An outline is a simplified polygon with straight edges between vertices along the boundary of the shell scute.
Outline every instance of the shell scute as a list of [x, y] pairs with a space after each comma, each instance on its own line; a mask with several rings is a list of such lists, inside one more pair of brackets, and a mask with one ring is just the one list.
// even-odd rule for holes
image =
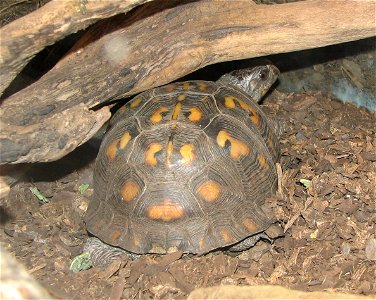
[[219, 89], [214, 96], [217, 105], [220, 111], [242, 121], [248, 126], [257, 130], [267, 144], [268, 150], [276, 162], [279, 159], [280, 153], [277, 136], [271, 127], [268, 118], [257, 103], [247, 94], [235, 88], [225, 86]]

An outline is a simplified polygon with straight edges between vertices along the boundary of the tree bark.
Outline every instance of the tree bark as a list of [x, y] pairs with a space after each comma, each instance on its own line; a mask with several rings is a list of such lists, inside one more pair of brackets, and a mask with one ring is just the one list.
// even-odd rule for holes
[[[127, 15], [125, 21], [120, 22], [118, 29], [110, 28], [110, 32], [99, 38], [97, 32], [94, 41], [87, 38], [37, 82], [5, 100], [0, 109], [0, 116], [2, 123], [0, 138], [1, 163], [11, 163], [41, 161], [56, 159], [72, 151], [74, 146], [79, 144], [93, 134], [93, 122], [90, 117], [81, 118], [76, 106], [92, 108], [107, 101], [131, 95], [156, 86], [162, 85], [207, 65], [223, 61], [247, 58], [324, 46], [374, 36], [375, 32], [375, 0], [305, 0], [307, 1], [276, 5], [257, 5], [250, 1], [202, 1], [189, 3], [151, 14], [147, 12], [148, 17], [140, 18], [140, 11], [136, 18]], [[69, 126], [62, 128], [58, 122], [49, 123], [54, 117], [64, 115], [70, 118]], [[62, 135], [78, 142], [62, 147], [60, 141]], [[90, 130], [82, 130], [86, 121]]]
[[94, 1], [78, 0], [53, 0], [34, 12], [19, 19], [7, 25], [0, 29], [1, 42], [0, 45], [0, 95], [20, 71], [39, 51], [70, 34], [86, 28], [97, 21], [123, 12], [127, 12], [136, 6], [151, 0], [130, 0], [126, 1], [122, 0], [98, 0]]

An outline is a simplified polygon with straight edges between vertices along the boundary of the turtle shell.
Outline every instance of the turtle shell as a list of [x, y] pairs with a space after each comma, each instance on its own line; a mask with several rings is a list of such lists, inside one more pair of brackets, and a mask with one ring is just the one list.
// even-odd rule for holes
[[204, 81], [188, 81], [164, 86], [140, 94], [118, 110], [102, 143], [96, 162], [94, 173], [94, 193], [86, 215], [87, 230], [107, 243], [137, 253], [165, 253], [180, 249], [185, 252], [202, 254], [217, 248], [233, 244], [268, 228], [273, 220], [261, 208], [266, 198], [276, 191], [277, 181], [275, 163], [279, 157], [279, 146], [277, 138], [267, 118], [258, 105], [246, 93], [234, 86]]

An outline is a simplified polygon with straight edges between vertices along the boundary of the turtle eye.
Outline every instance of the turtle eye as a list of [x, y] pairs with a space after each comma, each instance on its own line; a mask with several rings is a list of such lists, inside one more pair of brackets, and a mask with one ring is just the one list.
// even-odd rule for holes
[[264, 81], [268, 78], [268, 74], [267, 70], [262, 70], [261, 72], [260, 70], [259, 77], [262, 81]]

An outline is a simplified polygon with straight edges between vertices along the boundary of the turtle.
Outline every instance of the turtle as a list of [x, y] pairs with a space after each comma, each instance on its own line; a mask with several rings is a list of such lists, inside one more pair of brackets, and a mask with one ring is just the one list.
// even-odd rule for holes
[[266, 236], [264, 232], [275, 220], [263, 207], [266, 198], [274, 194], [277, 188], [277, 177], [276, 164], [280, 156], [280, 148], [275, 125], [263, 112], [258, 103], [276, 80], [280, 72], [272, 63], [233, 71], [222, 76], [216, 81], [193, 80], [173, 83], [146, 91], [136, 96], [120, 108], [111, 119], [95, 163], [93, 178], [94, 192], [85, 216], [87, 230], [106, 244], [137, 254], [155, 253], [160, 254], [170, 253], [179, 250], [185, 253], [202, 255], [217, 249], [229, 247], [242, 250], [254, 245], [257, 240]]

